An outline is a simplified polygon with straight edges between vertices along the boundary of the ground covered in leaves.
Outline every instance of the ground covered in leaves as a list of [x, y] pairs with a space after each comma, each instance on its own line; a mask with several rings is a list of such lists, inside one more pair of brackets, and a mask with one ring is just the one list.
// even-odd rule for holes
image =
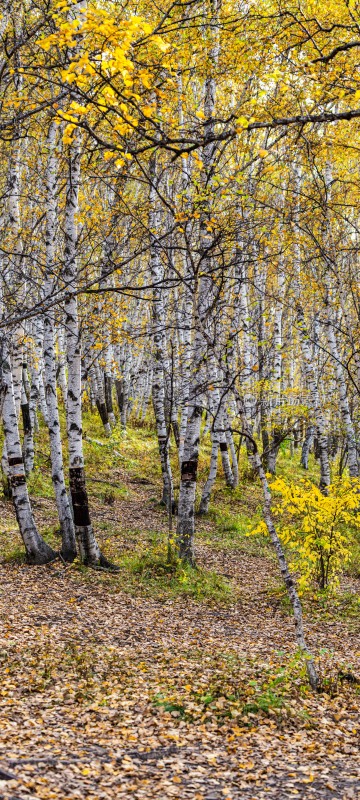
[[[207, 519], [199, 524], [197, 556], [200, 569], [195, 573], [167, 561], [167, 518], [157, 501], [159, 480], [153, 434], [138, 432], [123, 442], [88, 441], [89, 487], [95, 522], [103, 551], [121, 566], [118, 575], [85, 571], [77, 564], [65, 569], [60, 563], [41, 568], [30, 568], [20, 560], [21, 549], [10, 504], [2, 500], [0, 529], [2, 549], [0, 615], [1, 720], [0, 725], [0, 798], [38, 798], [190, 798], [194, 800], [218, 800], [244, 798], [360, 798], [359, 719], [360, 701], [359, 581], [356, 576], [345, 578], [341, 594], [330, 600], [306, 602], [306, 635], [317, 657], [324, 690], [316, 697], [308, 690], [303, 666], [297, 658], [292, 621], [268, 543], [245, 536], [245, 528], [259, 514], [259, 494], [244, 477], [234, 497], [217, 488], [221, 514], [216, 503]], [[38, 521], [50, 541], [56, 542], [56, 515], [45, 468], [46, 453], [40, 459], [31, 486]]]

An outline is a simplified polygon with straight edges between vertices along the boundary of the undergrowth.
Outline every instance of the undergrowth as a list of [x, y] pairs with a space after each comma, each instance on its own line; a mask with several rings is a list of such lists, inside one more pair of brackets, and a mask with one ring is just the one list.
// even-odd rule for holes
[[165, 593], [176, 597], [180, 595], [187, 596], [200, 601], [213, 602], [219, 604], [227, 604], [234, 600], [236, 595], [235, 589], [231, 583], [225, 578], [213, 571], [196, 568], [186, 565], [173, 555], [169, 559], [164, 548], [156, 548], [125, 556], [122, 563], [121, 568], [129, 571], [130, 575], [137, 576], [142, 587], [153, 593]]
[[[88, 492], [100, 545], [106, 555], [121, 568], [117, 575], [107, 575], [101, 572], [89, 573], [76, 563], [73, 568], [91, 581], [103, 581], [113, 588], [131, 593], [141, 592], [159, 598], [187, 596], [199, 601], [229, 605], [237, 600], [238, 593], [236, 585], [212, 570], [190, 568], [167, 558], [166, 512], [161, 516], [159, 501], [161, 493], [161, 471], [154, 425], [150, 416], [123, 431], [117, 426], [108, 439], [105, 435], [98, 414], [87, 409], [84, 413], [84, 444]], [[234, 491], [225, 487], [220, 464], [209, 513], [196, 519], [197, 540], [215, 552], [224, 551], [273, 560], [274, 554], [267, 536], [261, 534], [251, 537], [247, 535], [262, 517], [261, 487], [253, 476], [249, 477], [246, 452], [243, 446], [239, 460], [239, 485]], [[50, 473], [48, 432], [40, 420], [40, 429], [36, 432], [35, 469], [28, 482], [36, 519], [44, 537], [57, 551], [60, 545], [59, 528]], [[122, 501], [139, 501], [139, 492], [147, 486], [147, 508], [160, 512], [158, 532], [144, 528], [140, 519], [131, 526], [111, 516]], [[356, 619], [358, 612], [358, 596], [345, 585], [331, 601], [324, 597], [304, 599], [305, 609]], [[23, 549], [10, 501], [3, 503], [4, 512], [1, 530], [1, 555], [3, 562], [24, 562]], [[290, 475], [294, 481], [305, 475], [299, 464], [299, 450], [290, 458], [288, 445], [282, 444], [278, 461], [278, 475]], [[211, 447], [209, 437], [205, 437], [199, 464], [198, 502], [207, 476]], [[360, 575], [360, 542], [353, 549], [346, 574], [355, 581]], [[286, 612], [290, 611], [287, 595], [279, 585], [278, 595], [270, 597], [270, 605], [274, 604]], [[177, 493], [178, 489], [178, 462], [176, 446], [172, 440], [170, 451]], [[316, 482], [318, 469], [315, 459], [310, 456], [308, 477]], [[63, 433], [65, 466], [67, 471], [67, 455], [64, 414], [61, 409], [61, 425]], [[145, 509], [143, 517], [146, 526], [147, 519]]]

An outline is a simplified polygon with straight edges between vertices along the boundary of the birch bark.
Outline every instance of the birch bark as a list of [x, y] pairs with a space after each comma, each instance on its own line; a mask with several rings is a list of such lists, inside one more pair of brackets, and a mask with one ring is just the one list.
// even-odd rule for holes
[[[43, 344], [45, 387], [45, 393], [47, 408], [47, 420], [50, 442], [51, 470], [62, 539], [61, 554], [64, 560], [70, 562], [74, 560], [76, 553], [75, 530], [68, 496], [65, 483], [60, 423], [57, 397], [56, 374], [55, 329], [55, 311], [46, 307], [43, 318], [44, 329]], [[57, 170], [56, 147], [56, 124], [52, 121], [49, 127], [47, 140], [48, 150], [48, 160], [46, 172], [46, 188], [47, 198], [45, 239], [46, 259], [46, 271], [44, 287], [45, 297], [51, 297], [55, 283], [56, 202]]]
[[26, 393], [24, 382], [23, 380], [21, 399], [21, 412], [22, 416], [24, 437], [23, 442], [23, 450], [22, 448], [23, 455], [25, 474], [27, 476], [31, 473], [34, 467], [34, 459], [35, 455], [34, 448], [33, 429], [31, 421], [29, 399]]
[[276, 462], [282, 438], [282, 425], [280, 416], [282, 392], [282, 334], [283, 305], [285, 282], [283, 259], [281, 255], [280, 257], [278, 272], [277, 294], [274, 318], [274, 346], [273, 369], [273, 387], [272, 410], [273, 421], [272, 432], [267, 463], [268, 471], [275, 476], [276, 468]]
[[200, 267], [201, 275], [198, 280], [196, 308], [194, 316], [195, 332], [193, 351], [192, 376], [189, 395], [189, 407], [181, 467], [181, 473], [176, 540], [179, 557], [194, 564], [195, 504], [202, 407], [201, 369], [204, 353], [204, 340], [203, 331], [206, 327], [212, 294], [211, 265], [213, 242], [213, 237], [209, 223], [211, 217], [209, 192], [211, 188], [212, 176], [216, 146], [213, 141], [214, 127], [214, 116], [216, 93], [215, 71], [219, 54], [219, 41], [218, 18], [220, 7], [220, 0], [211, 0], [211, 22], [209, 27], [211, 40], [209, 52], [209, 73], [205, 80], [204, 95], [204, 136], [202, 181], [205, 199], [200, 219]]
[[150, 211], [149, 218], [150, 240], [150, 268], [153, 286], [152, 293], [152, 305], [154, 356], [153, 379], [152, 392], [162, 473], [163, 485], [162, 502], [169, 509], [173, 502], [173, 485], [169, 453], [169, 433], [166, 422], [165, 407], [165, 388], [164, 365], [166, 358], [164, 343], [165, 331], [165, 315], [164, 311], [162, 282], [164, 276], [161, 261], [158, 238], [159, 234], [159, 219], [157, 189], [156, 155], [152, 155], [150, 162], [149, 172], [151, 181], [150, 194]]
[[276, 554], [280, 570], [293, 611], [296, 637], [299, 649], [304, 658], [310, 685], [316, 691], [319, 686], [319, 681], [315, 666], [313, 657], [306, 644], [301, 603], [293, 577], [290, 572], [282, 545], [276, 530], [271, 507], [272, 498], [265, 471], [247, 420], [245, 416], [243, 399], [238, 395], [237, 399], [242, 423], [242, 433], [246, 435], [250, 443], [249, 456], [254, 470], [258, 475], [262, 486], [263, 498], [263, 512], [264, 518], [272, 544]]
[[57, 555], [43, 539], [37, 529], [32, 512], [26, 481], [24, 463], [21, 448], [18, 424], [18, 416], [16, 407], [9, 348], [3, 329], [0, 333], [0, 366], [2, 413], [10, 483], [13, 502], [21, 536], [24, 543], [28, 562], [32, 564], [42, 564], [47, 563], [55, 559]]
[[325, 244], [327, 255], [325, 266], [326, 267], [325, 280], [325, 326], [328, 344], [333, 361], [340, 404], [340, 411], [346, 435], [347, 445], [349, 473], [351, 477], [358, 477], [359, 473], [356, 438], [355, 431], [350, 411], [347, 388], [344, 372], [340, 357], [335, 327], [334, 316], [332, 305], [332, 299], [333, 291], [330, 268], [331, 262], [336, 263], [336, 257], [331, 228], [328, 203], [331, 196], [331, 187], [332, 177], [330, 164], [328, 162], [325, 172], [326, 198], [325, 218], [326, 220], [326, 240]]
[[299, 219], [299, 203], [301, 184], [300, 174], [298, 170], [296, 172], [295, 189], [297, 196], [295, 215], [295, 248], [294, 257], [295, 279], [296, 317], [296, 326], [298, 331], [302, 353], [304, 370], [309, 391], [309, 398], [314, 421], [316, 428], [316, 432], [319, 448], [320, 472], [320, 487], [325, 493], [331, 481], [328, 442], [325, 419], [320, 401], [318, 386], [312, 356], [308, 331], [305, 320], [305, 316], [301, 300], [300, 277], [300, 267], [301, 261], [300, 246], [298, 241]]
[[69, 466], [70, 488], [74, 517], [75, 532], [80, 556], [83, 564], [93, 566], [110, 566], [100, 551], [91, 522], [86, 483], [83, 451], [81, 393], [81, 344], [76, 290], [77, 286], [77, 229], [76, 220], [78, 209], [78, 200], [80, 180], [80, 162], [81, 156], [79, 131], [75, 128], [73, 143], [69, 145], [68, 172], [65, 213], [64, 279], [66, 283], [65, 310], [65, 325], [67, 348], [68, 380], [67, 405], [67, 429], [69, 452]]

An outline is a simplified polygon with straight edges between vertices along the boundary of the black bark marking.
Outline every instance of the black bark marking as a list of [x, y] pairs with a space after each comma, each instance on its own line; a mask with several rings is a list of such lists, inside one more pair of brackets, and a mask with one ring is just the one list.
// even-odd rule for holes
[[22, 414], [23, 424], [24, 433], [26, 434], [30, 434], [32, 430], [31, 420], [30, 416], [30, 412], [29, 403], [25, 403], [21, 405], [21, 410]]
[[14, 475], [10, 477], [10, 482], [12, 487], [20, 486], [26, 484], [26, 479], [25, 475]]
[[183, 461], [181, 465], [181, 480], [184, 481], [196, 482], [197, 478], [197, 470], [198, 462], [196, 458], [191, 460]]
[[69, 468], [70, 482], [70, 486], [71, 496], [74, 514], [74, 522], [77, 527], [85, 527], [91, 524], [90, 519], [87, 492], [86, 493], [85, 472], [83, 466], [78, 468]]
[[9, 466], [15, 466], [21, 464], [23, 464], [23, 457], [21, 456], [18, 456], [14, 457], [10, 457], [8, 458], [8, 462]]

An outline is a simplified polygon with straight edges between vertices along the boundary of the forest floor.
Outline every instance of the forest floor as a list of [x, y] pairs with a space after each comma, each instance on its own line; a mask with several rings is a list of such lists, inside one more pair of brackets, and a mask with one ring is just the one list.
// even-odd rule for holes
[[[360, 798], [360, 651], [359, 578], [347, 576], [338, 595], [327, 600], [308, 599], [304, 606], [308, 642], [316, 654], [325, 690], [316, 696], [308, 689], [303, 664], [297, 659], [293, 622], [279, 579], [276, 564], [266, 541], [245, 534], [259, 516], [260, 490], [242, 476], [239, 488], [232, 494], [218, 486], [209, 516], [200, 522], [197, 543], [197, 571], [166, 563], [167, 517], [158, 503], [159, 477], [155, 439], [150, 430], [130, 431], [127, 437], [105, 442], [95, 424], [89, 421], [87, 445], [89, 494], [98, 538], [105, 553], [121, 567], [117, 574], [85, 570], [77, 563], [66, 569], [59, 563], [39, 568], [29, 567], [21, 561], [21, 547], [10, 503], [0, 500], [1, 523], [0, 656], [0, 798], [92, 798], [172, 798], [198, 800], [284, 798]], [[56, 517], [48, 473], [48, 457], [45, 445], [30, 484], [37, 521], [51, 543], [56, 542]]]

